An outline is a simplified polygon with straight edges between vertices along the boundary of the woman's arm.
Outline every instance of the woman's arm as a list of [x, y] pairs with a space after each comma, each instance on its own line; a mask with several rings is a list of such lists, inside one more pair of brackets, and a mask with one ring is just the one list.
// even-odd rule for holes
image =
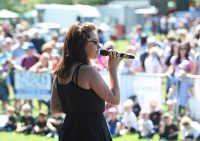
[[117, 71], [115, 70], [111, 70], [109, 71], [110, 77], [110, 89], [108, 86], [105, 82], [101, 76], [94, 68], [88, 66], [86, 75], [88, 80], [89, 85], [95, 92], [100, 98], [106, 101], [111, 104], [118, 105], [120, 101], [119, 90], [119, 88], [117, 78]]
[[121, 60], [114, 51], [111, 51], [109, 55], [108, 66], [109, 73], [110, 77], [110, 88], [109, 88], [100, 75], [94, 68], [90, 67], [89, 66], [87, 71], [86, 71], [88, 82], [90, 86], [96, 93], [100, 98], [106, 101], [111, 104], [118, 105], [120, 101], [120, 93], [118, 81], [117, 74], [117, 67], [119, 63]]
[[197, 75], [198, 65], [196, 61], [195, 60], [192, 68], [192, 74]]
[[52, 114], [53, 113], [54, 114], [58, 113], [62, 113], [63, 112], [62, 109], [61, 104], [59, 100], [57, 89], [57, 75], [54, 79], [52, 87], [51, 101], [50, 105], [51, 104], [50, 106]]

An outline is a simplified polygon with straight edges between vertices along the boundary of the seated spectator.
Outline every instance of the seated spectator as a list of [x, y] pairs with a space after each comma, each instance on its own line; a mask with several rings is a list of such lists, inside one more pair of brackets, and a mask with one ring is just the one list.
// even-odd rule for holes
[[134, 95], [129, 97], [133, 102], [134, 104], [133, 107], [133, 112], [135, 113], [136, 117], [138, 117], [141, 110], [141, 106], [139, 104], [137, 99], [137, 95]]
[[54, 115], [50, 118], [47, 120], [47, 125], [50, 131], [47, 135], [47, 137], [51, 137], [58, 138], [58, 135], [62, 125], [63, 119], [62, 114], [56, 114]]
[[152, 138], [155, 132], [153, 129], [153, 124], [151, 120], [149, 119], [149, 115], [147, 111], [143, 110], [140, 112], [140, 114], [138, 122], [138, 126], [139, 134], [140, 134], [139, 138], [145, 138], [147, 139]]
[[171, 117], [169, 113], [165, 113], [162, 118], [162, 122], [161, 120], [159, 131], [161, 141], [162, 140], [177, 140], [178, 138], [178, 129], [177, 125], [173, 124], [172, 119], [172, 115]]
[[107, 102], [105, 102], [105, 109], [103, 114], [104, 114], [105, 119], [108, 119], [108, 111], [112, 106], [113, 108], [113, 105]]
[[39, 115], [38, 120], [35, 125], [34, 128], [34, 132], [35, 134], [46, 135], [49, 133], [49, 130], [47, 126], [47, 117], [45, 116], [47, 116], [45, 112], [44, 111], [40, 111]]
[[7, 120], [5, 127], [2, 129], [5, 131], [14, 131], [15, 130], [17, 126], [16, 125], [16, 119], [14, 115], [15, 109], [15, 108], [11, 106], [7, 106], [6, 109], [6, 114], [8, 118], [8, 122]]
[[180, 122], [181, 139], [181, 141], [185, 141], [190, 140], [195, 141], [200, 140], [200, 124], [196, 122], [192, 121], [192, 119], [188, 118], [190, 117], [185, 116], [183, 117], [182, 118]]
[[161, 113], [160, 109], [159, 109], [156, 101], [152, 101], [150, 104], [150, 112], [149, 117], [152, 122], [153, 122], [154, 130], [156, 132], [160, 131], [159, 130], [159, 126], [161, 118], [162, 113]]
[[33, 128], [35, 123], [34, 119], [31, 114], [31, 106], [29, 104], [25, 104], [22, 106], [23, 114], [24, 114], [21, 119], [19, 125], [18, 123], [16, 131], [20, 133], [30, 134]]
[[127, 100], [123, 103], [124, 113], [122, 117], [122, 120], [123, 128], [120, 132], [122, 133], [120, 134], [129, 133], [133, 133], [137, 132], [137, 118], [134, 113], [133, 110], [133, 101], [130, 99]]
[[120, 121], [117, 117], [117, 113], [118, 113], [116, 108], [115, 107], [111, 107], [108, 111], [108, 117], [107, 124], [108, 122], [108, 127], [112, 136], [114, 137], [119, 135], [119, 130], [121, 125]]

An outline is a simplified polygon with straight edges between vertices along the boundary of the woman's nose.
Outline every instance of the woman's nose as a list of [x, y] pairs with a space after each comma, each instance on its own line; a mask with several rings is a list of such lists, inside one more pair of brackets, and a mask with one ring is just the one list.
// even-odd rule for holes
[[100, 43], [98, 43], [97, 47], [98, 45], [98, 49], [102, 48], [104, 46]]

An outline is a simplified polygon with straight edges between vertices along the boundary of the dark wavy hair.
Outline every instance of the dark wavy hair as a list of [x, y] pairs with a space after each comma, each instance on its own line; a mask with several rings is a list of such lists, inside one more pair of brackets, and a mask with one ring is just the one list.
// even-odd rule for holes
[[89, 38], [90, 38], [90, 33], [96, 30], [95, 25], [91, 23], [88, 23], [80, 24], [78, 21], [70, 26], [65, 38], [64, 45], [62, 51], [62, 55], [61, 60], [55, 72], [55, 74], [59, 75], [61, 77], [65, 77], [63, 76], [69, 75], [72, 65], [76, 62], [80, 62], [83, 64], [88, 64], [88, 57], [86, 53], [85, 47]]
[[177, 65], [181, 63], [181, 57], [180, 52], [181, 48], [185, 48], [186, 50], [185, 58], [188, 60], [189, 60], [190, 47], [191, 49], [189, 42], [184, 42], [180, 43], [180, 44], [178, 48], [178, 56], [176, 60], [176, 63]]

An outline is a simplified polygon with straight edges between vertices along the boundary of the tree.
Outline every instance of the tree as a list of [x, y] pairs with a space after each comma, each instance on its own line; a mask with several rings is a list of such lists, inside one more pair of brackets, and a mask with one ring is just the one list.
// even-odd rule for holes
[[33, 9], [35, 4], [38, 3], [36, 2], [40, 0], [1, 0], [0, 3], [0, 9], [6, 9], [20, 13], [22, 13], [29, 10]]
[[44, 1], [39, 3], [50, 3], [65, 4], [87, 4], [91, 5], [104, 4], [106, 3], [106, 0], [42, 0]]
[[177, 9], [176, 7], [177, 11], [185, 11], [189, 10], [189, 0], [176, 0], [176, 5]]
[[0, 9], [6, 9], [20, 13], [21, 13], [34, 9], [36, 3], [37, 4], [47, 4], [51, 3], [62, 4], [80, 4], [97, 5], [104, 4], [108, 1], [106, 0], [0, 0]]

